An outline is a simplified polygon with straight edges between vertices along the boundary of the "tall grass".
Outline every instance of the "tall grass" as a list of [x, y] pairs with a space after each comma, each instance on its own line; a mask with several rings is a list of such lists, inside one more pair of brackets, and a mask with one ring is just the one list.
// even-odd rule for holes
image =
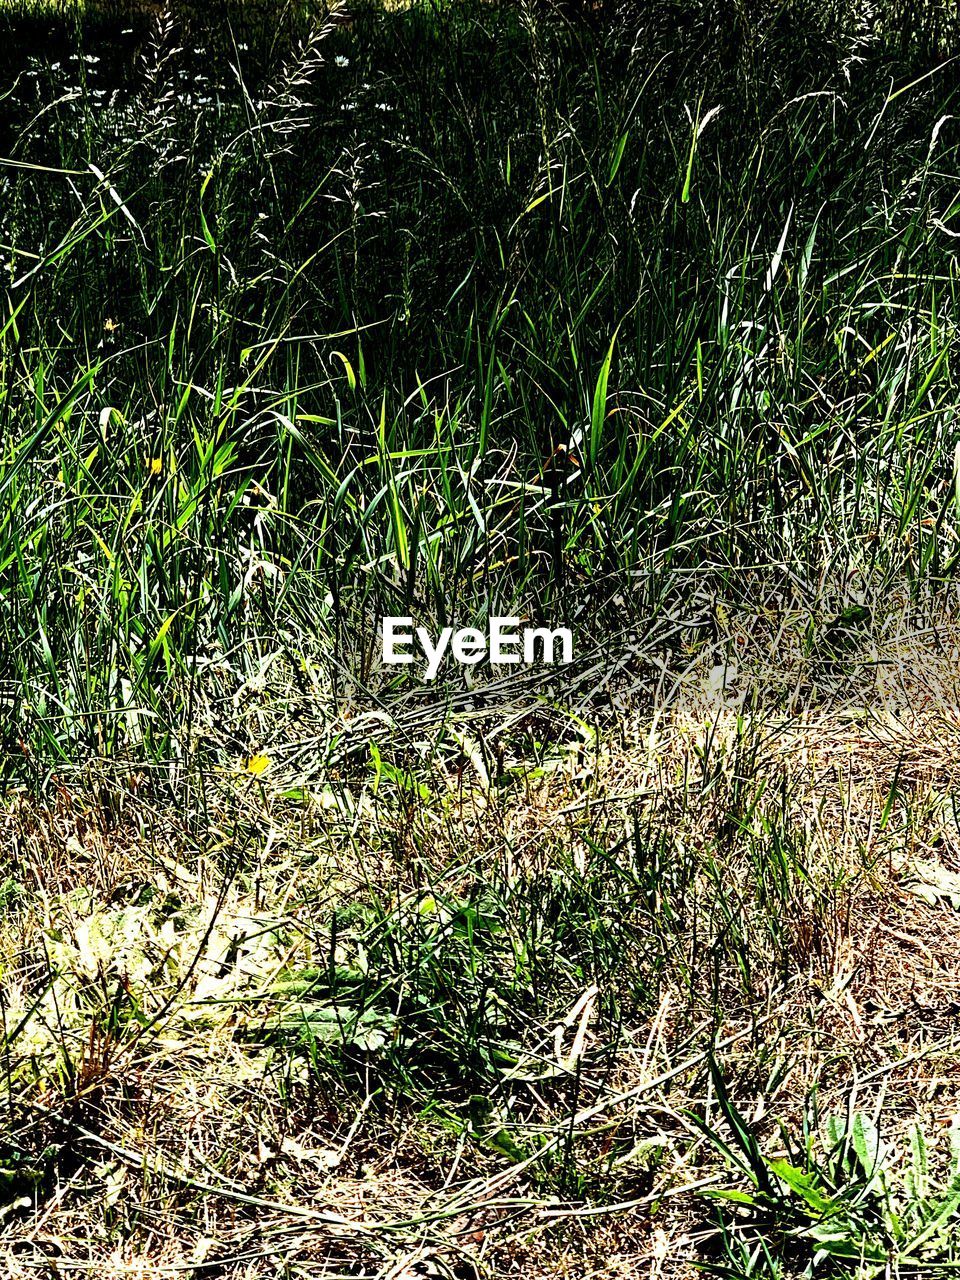
[[[696, 573], [700, 592], [739, 591], [745, 566], [773, 569], [808, 608], [837, 611], [851, 582], [868, 604], [903, 576], [916, 587], [951, 573], [957, 555], [951, 350], [956, 319], [954, 68], [895, 56], [877, 18], [767, 17], [739, 35], [738, 55], [720, 70], [730, 33], [697, 26], [676, 44], [650, 21], [631, 47], [621, 25], [599, 37], [514, 7], [456, 8], [355, 11], [351, 33], [323, 25], [254, 84], [227, 62], [198, 71], [169, 22], [121, 84], [105, 82], [91, 52], [56, 70], [34, 59], [11, 91], [2, 229], [8, 285], [2, 349], [4, 652], [7, 746], [53, 762], [132, 745], [158, 760], [180, 750], [201, 688], [251, 676], [277, 642], [295, 668], [309, 651], [332, 649], [354, 678], [383, 683], [368, 658], [379, 613], [412, 611], [439, 624], [513, 610], [633, 627]], [[572, 436], [584, 455], [583, 481], [555, 493], [542, 482], [540, 459]], [[695, 33], [709, 58], [702, 73], [692, 63]]]
[[[601, 36], [512, 7], [414, 8], [398, 13], [356, 7], [350, 32], [324, 24], [254, 83], [227, 61], [200, 69], [174, 24], [161, 25], [134, 71], [107, 79], [88, 51], [58, 70], [35, 58], [10, 90], [2, 218], [7, 297], [2, 336], [3, 680], [8, 759], [61, 761], [129, 746], [155, 760], [182, 751], [200, 693], [250, 677], [278, 644], [293, 668], [329, 649], [352, 679], [384, 683], [369, 658], [378, 614], [411, 611], [438, 624], [512, 610], [634, 628], [695, 576], [701, 596], [738, 592], [757, 565], [814, 612], [845, 607], [847, 583], [868, 606], [903, 577], [916, 588], [951, 575], [957, 556], [952, 358], [956, 282], [954, 68], [901, 53], [875, 13], [762, 15], [751, 30], [714, 30], [697, 10], [677, 41], [651, 17], [631, 45], [621, 20]], [[542, 481], [541, 458], [572, 437], [583, 454], [583, 479], [556, 492]]]

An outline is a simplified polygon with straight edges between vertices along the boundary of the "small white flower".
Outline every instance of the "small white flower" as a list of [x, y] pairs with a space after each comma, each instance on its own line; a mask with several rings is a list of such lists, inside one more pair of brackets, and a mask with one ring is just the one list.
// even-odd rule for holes
[[349, 66], [349, 58], [343, 55], [335, 55], [335, 63], [338, 67], [345, 68]]

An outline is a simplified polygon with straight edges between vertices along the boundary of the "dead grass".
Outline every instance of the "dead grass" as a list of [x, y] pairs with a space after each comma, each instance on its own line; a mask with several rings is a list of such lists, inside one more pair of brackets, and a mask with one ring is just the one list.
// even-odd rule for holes
[[[298, 807], [281, 799], [293, 780], [280, 771], [218, 784], [219, 812], [204, 832], [154, 801], [142, 778], [114, 788], [109, 809], [97, 801], [98, 785], [53, 784], [45, 801], [13, 796], [4, 811], [6, 898], [1, 925], [8, 1181], [0, 1254], [10, 1277], [83, 1271], [103, 1278], [172, 1274], [414, 1276], [498, 1276], [687, 1277], [717, 1242], [698, 1194], [726, 1175], [688, 1116], [716, 1114], [703, 1063], [712, 1044], [761, 1140], [777, 1148], [776, 1120], [795, 1127], [814, 1088], [822, 1111], [875, 1106], [891, 1138], [917, 1120], [941, 1134], [960, 1108], [958, 898], [960, 838], [951, 805], [960, 701], [960, 628], [943, 622], [885, 638], [867, 679], [779, 721], [749, 708], [763, 692], [762, 647], [742, 645], [732, 681], [711, 652], [695, 652], [646, 706], [630, 694], [597, 733], [555, 719], [533, 762], [524, 723], [465, 722], [456, 752], [421, 751], [429, 794], [346, 769]], [[662, 838], [662, 867], [639, 893], [673, 960], [658, 975], [656, 999], [610, 1037], [590, 988], [578, 1005], [573, 984], [541, 1000], [541, 1025], [513, 1031], [523, 1050], [507, 1074], [511, 1129], [526, 1152], [510, 1159], [473, 1123], [453, 1122], [458, 1102], [448, 1086], [438, 1108], [385, 1084], [381, 1072], [395, 1028], [311, 1055], [280, 1031], [325, 966], [357, 963], [357, 940], [344, 923], [332, 939], [329, 914], [379, 900], [381, 931], [476, 898], [476, 886], [495, 873], [508, 896], [560, 873], [601, 892], [594, 850], [619, 847], [635, 823]], [[791, 839], [779, 889], [768, 878], [771, 841]], [[778, 682], [802, 685], [804, 654], [796, 648], [797, 669]]]

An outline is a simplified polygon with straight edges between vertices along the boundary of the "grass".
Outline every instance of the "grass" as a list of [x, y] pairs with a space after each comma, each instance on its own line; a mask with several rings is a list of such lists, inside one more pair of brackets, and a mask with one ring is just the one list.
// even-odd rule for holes
[[[947, 1277], [957, 1268], [956, 910], [960, 907], [953, 762], [957, 723], [956, 76], [947, 8], [743, 6], [723, 20], [698, 6], [558, 14], [526, 5], [355, 5], [348, 23], [299, 6], [268, 22], [249, 5], [214, 23], [187, 7], [136, 26], [52, 17], [45, 57], [21, 6], [1, 15], [8, 67], [0, 87], [0, 672], [4, 845], [0, 875], [2, 1248], [11, 1277], [60, 1261], [98, 1275], [506, 1276]], [[574, 628], [576, 660], [567, 668], [445, 668], [437, 684], [379, 662], [379, 621], [408, 613], [433, 631], [502, 614]], [[579, 459], [567, 473], [544, 463], [560, 444]]]

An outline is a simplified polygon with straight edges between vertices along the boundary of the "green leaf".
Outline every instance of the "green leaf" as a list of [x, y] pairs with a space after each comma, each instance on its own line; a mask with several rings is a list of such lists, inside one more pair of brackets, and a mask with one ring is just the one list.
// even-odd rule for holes
[[213, 235], [206, 218], [203, 208], [203, 199], [207, 188], [213, 177], [213, 168], [206, 173], [200, 189], [200, 216], [201, 228], [204, 239], [212, 252], [216, 252], [217, 246]]
[[345, 354], [338, 350], [333, 350], [330, 355], [337, 357], [343, 365], [346, 375], [349, 389], [352, 393], [357, 389], [357, 378], [351, 362]]
[[769, 1169], [801, 1198], [815, 1213], [826, 1214], [836, 1206], [830, 1197], [824, 1195], [817, 1185], [817, 1179], [815, 1174], [805, 1172], [783, 1159], [769, 1161]]
[[879, 1133], [875, 1125], [858, 1112], [854, 1118], [851, 1133], [851, 1142], [862, 1169], [868, 1180], [868, 1186], [882, 1176], [882, 1162], [883, 1150]]
[[620, 135], [612, 156], [608, 173], [607, 186], [612, 184], [620, 167], [629, 137], [629, 128]]
[[732, 1101], [719, 1066], [712, 1054], [708, 1058], [708, 1064], [719, 1108], [731, 1132], [736, 1145], [745, 1157], [745, 1163], [738, 1162], [758, 1189], [768, 1200], [776, 1197], [776, 1190], [771, 1181], [767, 1163], [752, 1131]]
[[738, 1204], [753, 1206], [757, 1204], [757, 1198], [748, 1193], [733, 1189], [723, 1189], [709, 1188], [702, 1193], [705, 1198], [726, 1201]]
[[600, 370], [594, 393], [591, 418], [591, 425], [589, 445], [589, 460], [592, 468], [595, 464], [599, 453], [606, 413], [608, 384], [614, 349], [620, 326], [618, 325], [611, 339], [607, 353]]

